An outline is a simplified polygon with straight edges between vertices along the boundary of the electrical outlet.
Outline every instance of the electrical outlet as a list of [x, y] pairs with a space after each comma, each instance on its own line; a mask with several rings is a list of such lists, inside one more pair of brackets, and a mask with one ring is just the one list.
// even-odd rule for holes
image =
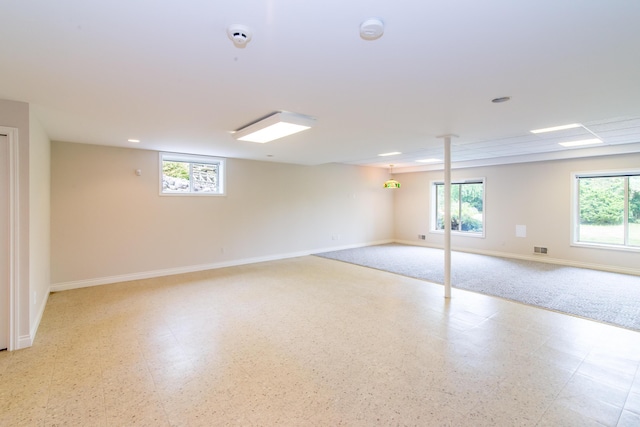
[[426, 235], [420, 234], [418, 234], [418, 239], [421, 240], [426, 240]]

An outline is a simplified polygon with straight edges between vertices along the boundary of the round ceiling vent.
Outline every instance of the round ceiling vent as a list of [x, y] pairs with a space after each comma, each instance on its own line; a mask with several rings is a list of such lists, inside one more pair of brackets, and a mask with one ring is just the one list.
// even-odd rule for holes
[[243, 47], [250, 41], [252, 37], [252, 33], [250, 29], [243, 25], [236, 24], [230, 25], [227, 29], [227, 35], [232, 41], [236, 47]]
[[368, 40], [374, 40], [379, 38], [383, 35], [384, 31], [384, 24], [379, 18], [373, 18], [363, 21], [360, 27], [360, 35], [363, 39]]

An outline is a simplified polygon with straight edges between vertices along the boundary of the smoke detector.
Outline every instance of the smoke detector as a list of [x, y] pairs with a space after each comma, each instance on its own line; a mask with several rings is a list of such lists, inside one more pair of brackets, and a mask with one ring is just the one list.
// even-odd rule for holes
[[360, 28], [360, 35], [362, 39], [369, 40], [374, 40], [379, 38], [383, 35], [384, 31], [384, 24], [381, 19], [375, 18], [371, 18], [361, 23]]
[[243, 25], [236, 24], [230, 25], [227, 29], [227, 36], [231, 39], [235, 46], [239, 48], [243, 48], [252, 38], [252, 33], [250, 29]]

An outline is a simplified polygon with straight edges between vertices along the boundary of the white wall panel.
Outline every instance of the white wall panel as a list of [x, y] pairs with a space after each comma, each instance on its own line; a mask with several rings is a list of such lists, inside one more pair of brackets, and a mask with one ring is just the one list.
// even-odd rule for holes
[[[393, 236], [393, 192], [381, 187], [389, 172], [383, 169], [337, 164], [309, 166], [231, 159], [227, 160], [227, 195], [213, 197], [159, 196], [158, 155], [156, 151], [52, 142], [52, 281], [54, 285], [139, 274], [150, 272], [229, 263], [246, 259], [255, 259], [391, 240]], [[141, 168], [141, 177], [134, 173]]]

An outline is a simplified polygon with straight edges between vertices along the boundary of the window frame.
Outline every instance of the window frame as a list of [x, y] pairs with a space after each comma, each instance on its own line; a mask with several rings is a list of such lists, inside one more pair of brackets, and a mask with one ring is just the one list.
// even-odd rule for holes
[[[451, 230], [451, 235], [479, 238], [486, 238], [486, 177], [479, 177], [477, 178], [470, 178], [459, 180], [452, 180], [450, 185], [469, 184], [482, 184], [482, 199], [483, 209], [482, 213], [483, 217], [482, 222], [482, 233], [458, 230]], [[429, 232], [435, 234], [444, 234], [444, 230], [437, 229], [437, 186], [440, 185], [444, 186], [444, 180], [435, 180], [430, 182], [431, 201], [430, 214], [430, 228]], [[453, 205], [452, 207], [452, 216], [453, 214]]]
[[[598, 249], [612, 250], [628, 252], [640, 252], [640, 246], [632, 246], [628, 244], [629, 234], [628, 228], [629, 222], [629, 206], [628, 177], [635, 176], [640, 176], [640, 169], [621, 169], [617, 170], [604, 170], [580, 172], [571, 172], [571, 237], [570, 246], [574, 247]], [[604, 178], [613, 177], [627, 177], [625, 184], [624, 216], [623, 223], [625, 230], [624, 237], [625, 243], [623, 244], [588, 242], [583, 242], [579, 241], [580, 233], [580, 209], [579, 178], [598, 178], [600, 177]]]
[[[159, 152], [159, 196], [195, 196], [199, 197], [204, 196], [212, 197], [221, 196], [226, 196], [226, 159], [220, 157], [167, 152]], [[190, 188], [190, 192], [163, 192], [163, 165], [164, 161], [189, 163], [191, 164], [195, 163], [214, 164], [218, 164], [218, 192], [193, 192]]]

